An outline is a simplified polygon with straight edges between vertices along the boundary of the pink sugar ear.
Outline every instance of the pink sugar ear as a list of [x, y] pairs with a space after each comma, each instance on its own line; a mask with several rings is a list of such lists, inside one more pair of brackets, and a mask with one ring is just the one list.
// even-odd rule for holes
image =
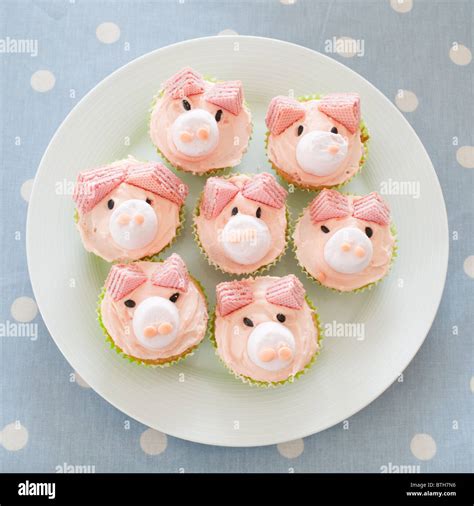
[[127, 164], [114, 167], [109, 165], [85, 171], [79, 173], [74, 190], [73, 199], [79, 212], [82, 214], [89, 212], [94, 207], [107, 195], [123, 181], [125, 177], [127, 169]]
[[219, 283], [216, 287], [216, 291], [217, 309], [220, 316], [225, 316], [252, 303], [253, 301], [253, 296], [251, 288], [243, 279], [239, 281], [232, 281]]
[[235, 196], [238, 193], [239, 189], [236, 185], [222, 178], [216, 177], [210, 177], [206, 182], [203, 195], [200, 206], [201, 211], [206, 219], [212, 219], [218, 216], [222, 210]]
[[201, 75], [190, 68], [186, 67], [172, 76], [172, 77], [165, 82], [164, 87], [165, 92], [174, 99], [180, 99], [198, 94], [203, 93], [205, 88], [205, 83]]
[[281, 278], [266, 289], [266, 300], [271, 303], [293, 309], [301, 309], [304, 303], [305, 291], [304, 286], [298, 278], [292, 274], [291, 274]]
[[136, 265], [132, 264], [116, 264], [112, 266], [105, 283], [106, 290], [114, 301], [118, 301], [130, 293], [145, 282], [146, 282], [147, 278], [146, 274]]
[[287, 191], [277, 183], [276, 179], [270, 173], [261, 173], [256, 175], [245, 183], [242, 189], [242, 194], [247, 198], [270, 206], [276, 208], [281, 208], [285, 205], [285, 201], [287, 196]]
[[136, 165], [132, 165], [129, 170], [126, 180], [127, 183], [144, 189], [173, 202], [179, 205], [183, 204], [189, 191], [188, 186], [183, 183], [181, 179], [165, 166], [158, 162]]
[[373, 192], [365, 196], [354, 200], [353, 205], [354, 210], [353, 215], [356, 218], [382, 225], [388, 225], [390, 222], [390, 211], [388, 207], [377, 192]]
[[187, 291], [189, 283], [189, 274], [186, 266], [183, 260], [178, 254], [174, 253], [169, 258], [162, 262], [157, 264], [157, 266], [151, 277], [151, 281], [153, 285], [169, 288], [177, 289], [183, 292]]
[[205, 95], [205, 100], [213, 104], [226, 110], [235, 115], [239, 114], [242, 108], [243, 102], [243, 90], [241, 81], [224, 81], [226, 82], [216, 83]]
[[272, 134], [277, 135], [281, 133], [294, 123], [305, 116], [305, 109], [303, 105], [293, 98], [282, 96], [277, 96], [272, 99], [267, 110], [265, 121], [267, 126]]
[[361, 115], [360, 108], [360, 98], [358, 94], [354, 93], [333, 93], [327, 95], [321, 99], [318, 105], [320, 111], [324, 113], [347, 128], [351, 133], [355, 133], [359, 127]]
[[349, 200], [345, 195], [341, 194], [335, 190], [328, 190], [326, 189], [321, 191], [319, 195], [310, 203], [310, 216], [313, 223], [317, 223], [323, 221], [333, 218], [345, 217], [351, 214], [352, 210]]

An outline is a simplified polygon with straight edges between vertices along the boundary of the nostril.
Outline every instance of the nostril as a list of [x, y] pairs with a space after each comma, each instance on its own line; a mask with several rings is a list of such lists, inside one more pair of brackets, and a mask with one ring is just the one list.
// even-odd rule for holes
[[343, 252], [347, 252], [350, 251], [351, 247], [350, 243], [346, 242], [343, 242], [341, 245], [341, 249]]
[[144, 336], [150, 338], [155, 336], [158, 334], [158, 330], [155, 325], [151, 325], [146, 327], [145, 327], [143, 332]]
[[124, 213], [125, 214], [121, 214], [118, 218], [118, 223], [121, 225], [125, 225], [129, 224], [130, 220], [130, 216], [129, 215]]
[[292, 350], [288, 347], [286, 346], [284, 346], [279, 349], [278, 354], [280, 360], [285, 361], [289, 360], [292, 358], [293, 354]]
[[338, 145], [334, 144], [333, 144], [328, 147], [328, 151], [329, 153], [334, 155], [338, 153], [340, 148], [339, 147]]
[[134, 221], [139, 225], [143, 224], [145, 219], [143, 215], [141, 214], [136, 214], [134, 217]]
[[207, 140], [209, 137], [209, 127], [207, 126], [202, 126], [204, 127], [200, 127], [197, 132], [197, 137], [201, 140]]
[[167, 322], [164, 322], [160, 324], [158, 328], [158, 332], [160, 335], [169, 334], [173, 329], [173, 327], [171, 323]]
[[365, 256], [366, 252], [364, 248], [360, 246], [357, 246], [354, 251], [354, 252], [356, 256], [361, 258]]
[[260, 360], [263, 362], [269, 362], [273, 360], [276, 356], [276, 353], [274, 349], [270, 348], [265, 348], [260, 351], [259, 356]]
[[193, 139], [193, 134], [187, 131], [182, 131], [179, 135], [181, 141], [187, 143], [191, 142]]

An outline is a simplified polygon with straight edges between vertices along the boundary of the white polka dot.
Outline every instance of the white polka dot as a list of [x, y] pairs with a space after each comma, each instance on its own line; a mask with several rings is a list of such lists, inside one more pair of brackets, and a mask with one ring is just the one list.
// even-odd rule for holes
[[29, 202], [30, 197], [31, 193], [33, 187], [34, 179], [27, 179], [22, 185], [20, 191], [20, 193], [23, 199], [27, 202]]
[[152, 455], [156, 455], [160, 454], [164, 452], [167, 446], [167, 438], [166, 434], [160, 432], [153, 429], [149, 428], [142, 433], [140, 437], [140, 445], [143, 451], [147, 454]]
[[407, 90], [399, 90], [396, 95], [395, 100], [396, 104], [401, 111], [406, 112], [412, 112], [417, 109], [418, 105], [418, 99], [414, 92]]
[[473, 392], [474, 394], [474, 376], [472, 376], [470, 380], [470, 386], [471, 392]]
[[80, 386], [84, 388], [90, 388], [90, 387], [86, 381], [75, 371], [74, 372], [75, 382]]
[[43, 93], [51, 90], [55, 85], [55, 81], [56, 81], [55, 77], [53, 73], [47, 70], [39, 70], [34, 73], [31, 77], [30, 82], [31, 86], [35, 91]]
[[28, 432], [26, 428], [19, 423], [11, 423], [6, 425], [0, 433], [0, 442], [6, 450], [13, 451], [17, 451], [25, 447], [28, 441]]
[[111, 44], [116, 42], [120, 37], [121, 32], [119, 26], [112, 22], [104, 22], [97, 26], [96, 33], [97, 39], [101, 42], [105, 44]]
[[224, 29], [217, 34], [220, 36], [234, 36], [239, 34], [234, 30], [232, 29]]
[[341, 56], [346, 58], [350, 58], [355, 56], [357, 52], [357, 45], [355, 40], [351, 37], [341, 36], [336, 39], [336, 46], [335, 48], [337, 53]]
[[303, 439], [297, 439], [295, 440], [278, 444], [277, 447], [278, 450], [281, 455], [289, 459], [293, 459], [299, 457], [303, 453], [304, 449], [304, 443]]
[[11, 307], [11, 314], [16, 321], [23, 322], [29, 322], [33, 320], [36, 316], [38, 312], [38, 308], [36, 302], [32, 298], [28, 297], [18, 297], [13, 303]]
[[474, 255], [471, 255], [466, 258], [463, 265], [464, 269], [464, 271], [469, 277], [474, 278]]
[[399, 13], [406, 13], [412, 10], [413, 6], [413, 0], [390, 0], [390, 4], [393, 9], [394, 10]]
[[462, 66], [467, 65], [471, 62], [472, 58], [472, 54], [469, 48], [461, 44], [454, 43], [449, 52], [449, 56], [452, 61], [456, 64]]
[[457, 149], [456, 156], [457, 162], [462, 166], [466, 168], [474, 168], [474, 146], [463, 146]]
[[433, 458], [436, 453], [437, 449], [436, 443], [433, 438], [428, 434], [416, 434], [412, 439], [410, 444], [410, 448], [412, 453], [417, 459], [422, 460], [429, 460]]
[[291, 5], [295, 4], [297, 0], [280, 0], [280, 3], [284, 5]]

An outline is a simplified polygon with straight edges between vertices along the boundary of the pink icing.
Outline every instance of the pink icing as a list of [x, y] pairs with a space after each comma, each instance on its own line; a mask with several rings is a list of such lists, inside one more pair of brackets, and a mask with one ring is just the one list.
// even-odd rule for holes
[[[276, 208], [243, 197], [242, 192], [238, 192], [225, 206], [215, 218], [207, 219], [202, 212], [194, 218], [200, 242], [211, 262], [226, 272], [237, 274], [242, 274], [252, 272], [259, 268], [272, 262], [281, 254], [285, 247], [286, 241], [286, 228], [287, 224], [285, 207]], [[220, 238], [221, 232], [231, 216], [232, 207], [238, 207], [240, 213], [255, 216], [259, 206], [262, 210], [261, 219], [265, 221], [270, 231], [272, 242], [271, 248], [259, 262], [249, 265], [241, 265], [231, 260], [225, 255]], [[225, 180], [232, 183], [241, 189], [247, 181], [252, 180], [248, 175], [235, 175]]]
[[266, 294], [266, 298], [268, 302], [294, 309], [302, 309], [304, 302], [305, 290], [300, 280], [295, 276], [291, 274], [280, 279], [272, 285], [268, 287]]
[[[247, 147], [251, 132], [251, 115], [247, 107], [243, 105], [238, 115], [224, 110], [221, 119], [217, 124], [219, 131], [219, 143], [215, 150], [207, 156], [199, 158], [190, 158], [177, 151], [172, 139], [171, 127], [178, 116], [184, 112], [181, 98], [175, 99], [167, 92], [158, 97], [152, 111], [150, 125], [150, 135], [153, 142], [170, 162], [177, 167], [196, 174], [202, 174], [211, 170], [227, 167], [233, 167], [239, 164]], [[213, 116], [222, 108], [207, 101], [206, 97], [217, 84], [205, 81], [205, 92], [185, 97], [193, 109], [205, 109]]]
[[[269, 303], [266, 298], [267, 290], [281, 278], [269, 277], [248, 278], [246, 282], [252, 287], [254, 302], [225, 316], [217, 313], [215, 324], [215, 334], [219, 355], [226, 365], [239, 375], [249, 377], [257, 381], [270, 382], [281, 381], [293, 376], [304, 368], [319, 349], [318, 338], [318, 330], [313, 319], [313, 312], [305, 300], [301, 309], [291, 309]], [[256, 327], [260, 323], [270, 321], [275, 322], [277, 313], [283, 313], [286, 318], [284, 325], [293, 333], [296, 345], [294, 357], [288, 366], [278, 371], [270, 371], [262, 369], [250, 360], [247, 351], [247, 340], [253, 328], [243, 324], [243, 317], [250, 318]]]
[[[359, 219], [351, 215], [337, 218], [331, 218], [316, 224], [312, 221], [310, 211], [311, 206], [308, 206], [296, 225], [293, 238], [296, 249], [296, 256], [300, 264], [315, 278], [328, 287], [343, 291], [351, 291], [379, 280], [389, 271], [395, 240], [389, 224], [384, 225]], [[328, 240], [340, 229], [344, 227], [354, 227], [364, 231], [369, 224], [373, 231], [371, 239], [373, 248], [373, 256], [368, 266], [359, 273], [351, 274], [346, 274], [335, 271], [326, 262], [324, 256], [324, 247]], [[361, 197], [347, 196], [351, 208]], [[322, 223], [329, 229], [329, 233], [324, 233], [321, 229]]]
[[[79, 219], [77, 224], [85, 249], [98, 255], [110, 262], [115, 261], [135, 260], [155, 254], [163, 249], [176, 236], [176, 230], [180, 223], [180, 205], [167, 198], [162, 197], [137, 186], [126, 183], [121, 183], [103, 197], [90, 211], [83, 214], [79, 212]], [[137, 199], [145, 201], [148, 197], [151, 201], [151, 205], [158, 216], [158, 232], [152, 242], [144, 247], [133, 250], [127, 250], [117, 245], [112, 239], [109, 229], [109, 223], [111, 212], [107, 205], [108, 199], [113, 199], [116, 207], [128, 199]], [[121, 160], [111, 165], [112, 169], [123, 166], [128, 167], [133, 164], [142, 166], [142, 163], [132, 158]]]
[[355, 133], [359, 127], [361, 117], [360, 106], [360, 98], [358, 94], [354, 93], [334, 93], [326, 95], [322, 98], [319, 104], [319, 109], [333, 119], [345, 126], [351, 133]]
[[174, 253], [167, 259], [163, 262], [159, 263], [156, 268], [151, 277], [152, 284], [158, 286], [177, 289], [184, 292], [188, 289], [189, 281], [189, 276], [186, 265], [180, 256]]
[[[340, 184], [351, 178], [359, 169], [359, 163], [363, 153], [363, 145], [360, 139], [360, 128], [355, 133], [351, 133], [348, 129], [319, 110], [317, 99], [300, 103], [306, 110], [305, 118], [301, 122], [297, 122], [278, 135], [271, 133], [268, 138], [268, 156], [270, 160], [278, 169], [287, 174], [296, 184], [307, 185], [315, 187], [332, 186]], [[330, 131], [332, 127], [336, 126], [339, 134], [348, 138], [348, 150], [347, 157], [335, 172], [326, 176], [318, 176], [305, 172], [299, 165], [296, 158], [296, 145], [300, 138], [297, 134], [297, 129], [300, 124], [304, 125], [304, 131], [309, 132], [315, 130]]]
[[[192, 279], [190, 280], [187, 291], [181, 294], [175, 303], [180, 315], [180, 323], [178, 337], [166, 347], [158, 350], [150, 350], [141, 345], [134, 334], [131, 320], [135, 310], [124, 305], [124, 298], [114, 301], [110, 293], [106, 292], [101, 304], [102, 321], [109, 334], [117, 346], [127, 354], [145, 360], [155, 360], [164, 359], [182, 354], [189, 349], [195, 346], [202, 340], [206, 333], [208, 316], [205, 299]], [[167, 288], [153, 285], [150, 279], [157, 267], [157, 262], [137, 262], [136, 265], [147, 275], [147, 281], [130, 293], [126, 294], [126, 299], [131, 299], [135, 301], [137, 306], [145, 299], [152, 296], [159, 296], [168, 298], [177, 291], [173, 288]]]

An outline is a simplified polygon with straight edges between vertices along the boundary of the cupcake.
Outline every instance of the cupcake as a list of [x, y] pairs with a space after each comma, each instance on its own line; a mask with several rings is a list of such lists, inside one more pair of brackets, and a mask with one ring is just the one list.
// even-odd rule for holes
[[360, 99], [357, 93], [332, 93], [321, 98], [307, 97], [298, 100], [283, 96], [277, 96], [271, 100], [266, 116], [266, 124], [269, 130], [267, 137], [267, 155], [277, 173], [288, 182], [305, 189], [316, 190], [327, 187], [335, 187], [346, 183], [357, 173], [364, 163], [367, 151], [368, 133], [360, 118]]
[[234, 274], [249, 274], [269, 266], [276, 262], [286, 249], [288, 222], [285, 202], [287, 194], [286, 190], [278, 184], [273, 176], [267, 172], [254, 175], [233, 175], [229, 177], [212, 177], [207, 180], [202, 194], [198, 202], [194, 218], [195, 237], [201, 249], [208, 259], [209, 263], [224, 272]]
[[142, 162], [130, 157], [111, 164], [79, 173], [73, 196], [76, 206], [76, 222], [85, 249], [96, 254], [107, 261], [132, 261], [157, 254], [175, 238], [183, 220], [181, 210], [188, 192], [188, 187], [172, 172], [160, 162]]
[[301, 282], [293, 274], [282, 277], [259, 277], [221, 283], [216, 286], [217, 305], [214, 317], [214, 326], [212, 338], [217, 349], [217, 353], [228, 369], [236, 376], [246, 382], [267, 386], [281, 384], [293, 380], [310, 367], [320, 348], [319, 342], [321, 335], [317, 314], [305, 297], [305, 291]]
[[172, 254], [168, 259], [162, 262], [141, 261], [133, 263], [113, 265], [106, 280], [104, 289], [101, 295], [98, 312], [100, 323], [108, 339], [116, 350], [131, 360], [152, 365], [166, 365], [174, 362], [189, 354], [199, 345], [206, 333], [208, 317], [206, 299], [201, 285], [190, 276], [183, 260], [178, 254]]
[[150, 123], [150, 137], [160, 154], [174, 166], [187, 172], [200, 175], [213, 171], [238, 165], [247, 147], [252, 130], [251, 115], [244, 101], [244, 95], [241, 81], [232, 81], [214, 82], [205, 80], [201, 75], [188, 67], [174, 75], [164, 83], [163, 88], [155, 98], [152, 107]]
[[369, 287], [381, 280], [389, 270], [396, 251], [396, 240], [394, 228], [391, 224], [389, 208], [375, 191], [365, 196], [345, 195], [333, 190], [323, 190], [304, 211], [296, 225], [293, 237], [297, 260], [307, 273], [322, 285], [343, 292], [358, 290]]

